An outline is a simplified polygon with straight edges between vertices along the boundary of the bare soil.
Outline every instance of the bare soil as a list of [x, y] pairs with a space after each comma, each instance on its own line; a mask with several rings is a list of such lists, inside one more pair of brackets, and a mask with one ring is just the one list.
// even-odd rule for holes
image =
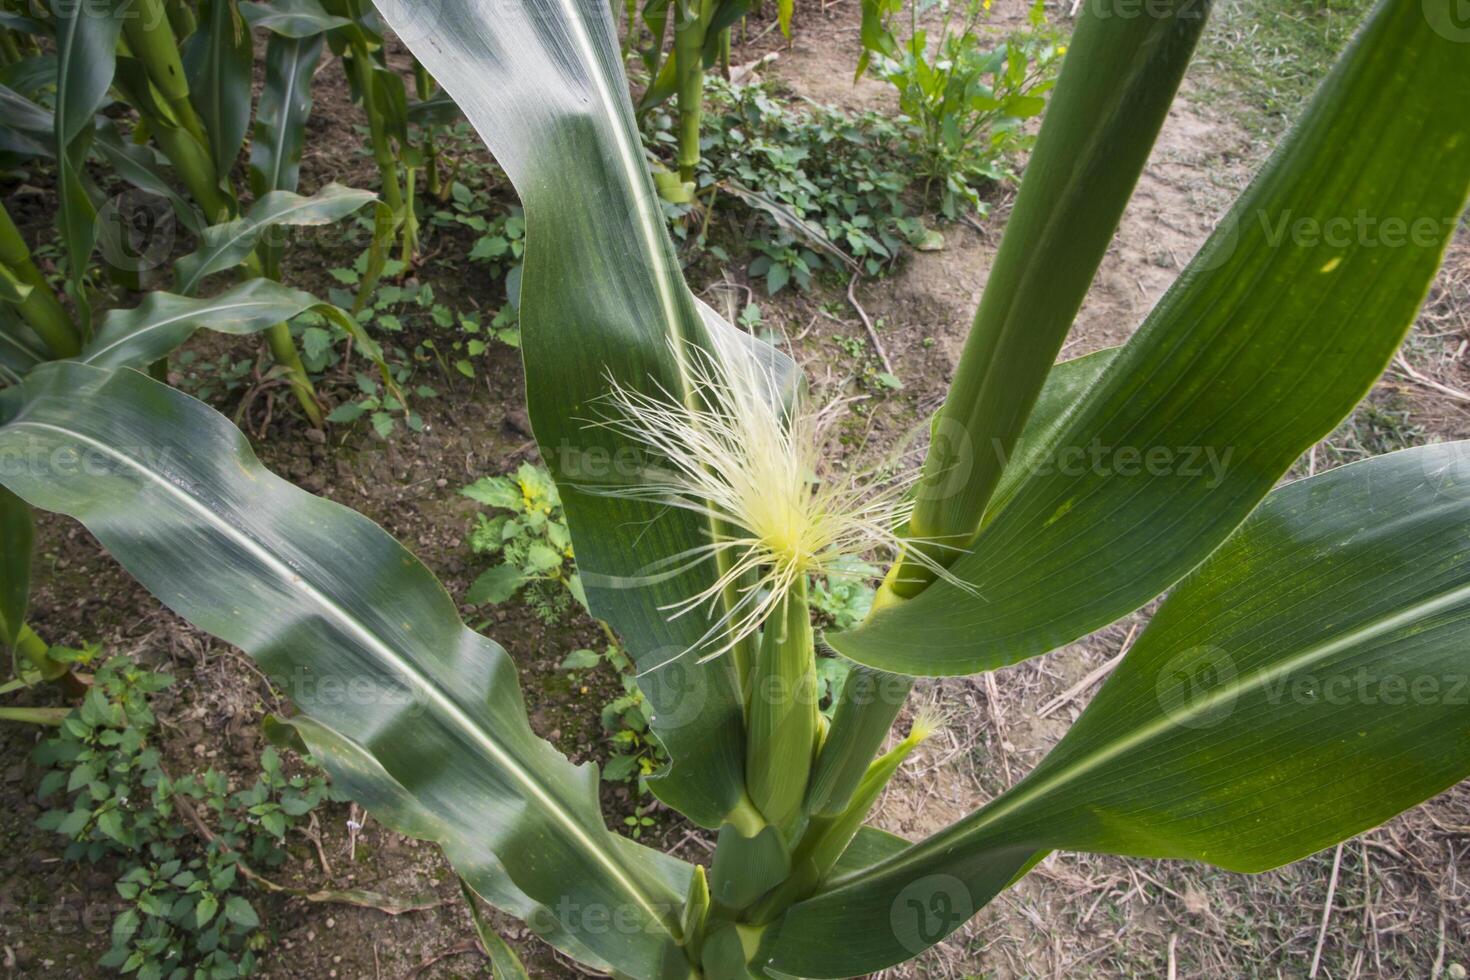
[[[1470, 788], [1462, 786], [1341, 848], [1331, 903], [1332, 852], [1253, 878], [1192, 865], [1055, 854], [955, 936], [890, 977], [1306, 976], [1320, 946], [1318, 976], [1463, 977], [1470, 962]], [[496, 348], [473, 380], [434, 376], [444, 397], [419, 404], [428, 431], [378, 440], [362, 426], [335, 429], [324, 443], [310, 441], [275, 387], [219, 403], [240, 418], [269, 466], [310, 490], [363, 511], [405, 542], [462, 598], [478, 569], [465, 542], [473, 506], [456, 491], [482, 474], [505, 472], [534, 452], [525, 421], [522, 376], [514, 351]], [[448, 868], [435, 851], [367, 822], [354, 840], [347, 825], [364, 817], [344, 804], [322, 809], [318, 841], [296, 840], [282, 883], [369, 889], [403, 899], [431, 894], [445, 904], [409, 915], [272, 897], [259, 903], [277, 941], [265, 955], [264, 976], [287, 978], [488, 977]], [[90, 535], [69, 522], [45, 517], [40, 524], [34, 621], [53, 642], [99, 641], [178, 676], [161, 709], [171, 766], [215, 766], [247, 779], [260, 749], [259, 719], [277, 704], [246, 657], [178, 621], [121, 572]], [[891, 277], [856, 289], [905, 388], [883, 396], [857, 388], [858, 365], [834, 340], [867, 336], [845, 295], [828, 290], [758, 299], [822, 389], [866, 399], [871, 436], [881, 443], [908, 430], [940, 401], [951, 374], [1004, 224], [1008, 192], [1000, 190], [987, 221], [943, 226], [945, 249], [908, 257]], [[1022, 776], [1065, 731], [1097, 686], [1078, 684], [1118, 654], [1146, 621], [1145, 611], [1051, 655], [992, 675], [923, 683], [914, 703], [939, 705], [950, 721], [901, 774], [879, 809], [878, 824], [914, 839], [969, 813]], [[1064, 354], [1071, 357], [1125, 341], [1174, 279], [1261, 158], [1261, 145], [1218, 105], [1190, 95], [1220, 81], [1196, 71], [1176, 106]], [[95, 976], [116, 900], [107, 871], [65, 865], [50, 833], [38, 831], [31, 730], [0, 727], [0, 911], [5, 975], [42, 978]], [[1408, 415], [1398, 445], [1470, 436], [1470, 243], [1456, 246], [1403, 357], [1370, 397], [1375, 406]], [[616, 684], [573, 689], [555, 666], [567, 652], [596, 640], [591, 621], [548, 628], [528, 609], [510, 604], [491, 613], [486, 628], [519, 663], [533, 726], [576, 760], [606, 756], [596, 712]], [[850, 84], [858, 47], [858, 0], [800, 5], [793, 42], [771, 30], [736, 48], [737, 63], [778, 54], [764, 72], [795, 94], [851, 108], [896, 112], [892, 92], [875, 81]], [[336, 64], [320, 72], [303, 183], [377, 184]], [[442, 234], [425, 242], [430, 257], [418, 271], [458, 308], [491, 307], [492, 282], [463, 258], [469, 243]], [[293, 282], [325, 292], [327, 268], [350, 263], [356, 247], [324, 237], [292, 253]], [[583, 975], [511, 920], [498, 921], [537, 979]], [[1380, 449], [1356, 422], [1335, 433], [1303, 461], [1303, 474]], [[653, 841], [691, 860], [708, 862], [709, 838], [665, 811]], [[610, 788], [603, 800], [612, 825], [635, 805], [624, 788]], [[196, 350], [251, 355], [251, 344], [200, 338]], [[999, 23], [1018, 23], [1028, 3], [995, 0]], [[729, 295], [724, 278], [692, 285], [718, 305]], [[740, 268], [728, 278], [748, 288]]]

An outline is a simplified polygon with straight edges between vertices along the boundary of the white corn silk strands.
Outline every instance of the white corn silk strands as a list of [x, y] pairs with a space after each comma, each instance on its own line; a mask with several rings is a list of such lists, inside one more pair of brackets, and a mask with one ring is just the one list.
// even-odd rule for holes
[[[787, 409], [784, 395], [789, 390], [766, 365], [739, 347], [740, 338], [717, 337], [710, 350], [686, 344], [682, 353], [692, 394], [686, 401], [657, 386], [652, 394], [630, 388], [611, 377], [596, 424], [610, 429], [652, 455], [659, 464], [641, 466], [633, 483], [581, 487], [591, 493], [640, 499], [698, 513], [711, 520], [710, 541], [659, 562], [655, 571], [674, 572], [723, 555], [722, 572], [706, 589], [662, 608], [672, 619], [703, 609], [712, 625], [695, 646], [710, 660], [756, 632], [802, 575], [852, 576], [847, 560], [877, 551], [900, 552], [905, 544], [895, 531], [906, 522], [914, 504], [907, 492], [920, 474], [916, 467], [890, 467], [895, 475], [881, 477], [876, 470], [841, 471], [827, 464], [822, 451], [832, 413], [805, 411], [800, 394]], [[915, 558], [946, 578], [947, 571], [916, 549]], [[727, 609], [720, 602], [727, 591], [738, 597]]]

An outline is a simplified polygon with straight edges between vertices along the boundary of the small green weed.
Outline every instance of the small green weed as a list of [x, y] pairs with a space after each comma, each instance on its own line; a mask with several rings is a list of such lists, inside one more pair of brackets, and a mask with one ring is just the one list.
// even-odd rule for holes
[[521, 465], [514, 475], [484, 477], [460, 492], [493, 511], [491, 515], [479, 513], [469, 539], [474, 553], [498, 558], [501, 562], [480, 575], [471, 587], [466, 600], [472, 604], [503, 603], [521, 592], [541, 619], [549, 624], [560, 621], [572, 608], [572, 599], [585, 602], [572, 559], [571, 541], [555, 484], [546, 469], [527, 463]]
[[[748, 263], [750, 276], [765, 280], [767, 292], [774, 295], [793, 283], [805, 291], [822, 270], [861, 270], [870, 275], [880, 274], [897, 259], [905, 245], [931, 249], [943, 242], [904, 202], [912, 169], [902, 129], [876, 113], [852, 114], [814, 104], [788, 108], [762, 84], [733, 85], [711, 76], [706, 87], [707, 119], [697, 186], [702, 215], [696, 206], [665, 204], [677, 238], [725, 263], [735, 257]], [[654, 151], [671, 160], [678, 146], [671, 116], [662, 111], [650, 113], [646, 131]], [[714, 222], [723, 213], [730, 227]]]
[[641, 793], [647, 791], [646, 778], [668, 761], [667, 753], [650, 730], [646, 702], [637, 684], [633, 663], [609, 631], [609, 643], [601, 652], [590, 649], [573, 650], [561, 663], [561, 668], [573, 673], [594, 670], [605, 664], [617, 672], [624, 693], [605, 704], [601, 711], [601, 722], [610, 739], [612, 754], [602, 768], [602, 779], [613, 782], [637, 782]]
[[[998, 40], [984, 31], [992, 0], [862, 0], [864, 52], [858, 66], [859, 77], [870, 69], [897, 89], [909, 137], [929, 197], [937, 196], [941, 213], [954, 220], [964, 208], [981, 209], [980, 187], [1010, 177], [1009, 160], [1034, 141], [1023, 125], [1041, 114], [1066, 49], [1059, 34], [1048, 25], [1042, 0], [1031, 5], [1029, 29]], [[942, 17], [937, 35], [932, 38], [920, 20], [931, 11]], [[908, 11], [907, 40], [899, 40], [897, 24], [906, 5]]]
[[[121, 872], [114, 887], [127, 905], [111, 926], [111, 947], [100, 965], [147, 980], [215, 980], [252, 975], [267, 939], [258, 913], [244, 893], [245, 871], [277, 869], [286, 860], [285, 837], [331, 794], [321, 774], [288, 775], [276, 750], [267, 747], [260, 759], [261, 771], [249, 787], [232, 793], [228, 779], [216, 770], [170, 779], [155, 741], [157, 722], [148, 699], [174, 682], [171, 677], [144, 669], [123, 655], [109, 659], [96, 673], [92, 688], [55, 735], [36, 748], [35, 761], [46, 769], [37, 795], [54, 803], [37, 824], [66, 838], [65, 860], [111, 863]], [[213, 826], [200, 841], [200, 822]]]

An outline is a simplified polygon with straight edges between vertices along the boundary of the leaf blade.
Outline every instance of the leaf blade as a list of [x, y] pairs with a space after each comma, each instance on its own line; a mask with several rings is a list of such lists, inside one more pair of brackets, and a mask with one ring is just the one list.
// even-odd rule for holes
[[[447, 594], [424, 567], [374, 524], [351, 511], [298, 490], [261, 468], [240, 433], [209, 408], [134, 371], [111, 372], [65, 362], [43, 366], [2, 397], [0, 443], [83, 453], [93, 464], [84, 480], [71, 480], [42, 464], [3, 477], [23, 498], [82, 519], [139, 580], [192, 622], [253, 654], [311, 716], [361, 743], [385, 769], [460, 835], [491, 849], [520, 889], [551, 909], [617, 908], [637, 922], [636, 935], [574, 923], [587, 946], [625, 973], [659, 977], [684, 957], [671, 934], [671, 909], [682, 895], [605, 827], [598, 806], [595, 769], [575, 766], [530, 731], [511, 662], [499, 646], [463, 627]], [[312, 681], [321, 677], [345, 677], [366, 683], [368, 691], [344, 698]], [[369, 568], [377, 585], [363, 588]], [[208, 575], [197, 562], [210, 555]]]
[[[828, 638], [849, 658], [881, 669], [918, 674], [957, 674], [992, 669], [1052, 650], [1139, 607], [1192, 569], [1247, 516], [1295, 460], [1346, 415], [1381, 373], [1413, 321], [1470, 192], [1470, 141], [1465, 141], [1451, 82], [1470, 68], [1470, 50], [1434, 32], [1417, 10], [1380, 3], [1294, 133], [1045, 449], [1047, 468], [1030, 474], [951, 569], [976, 595], [941, 580], [908, 602], [886, 609], [857, 631]], [[1423, 237], [1389, 249], [1329, 234], [1343, 216], [1361, 214], [1421, 228]], [[1314, 237], [1276, 232], [1301, 219], [1319, 231]], [[1395, 146], [1418, 145], [1425, 150], [1407, 169]], [[1156, 451], [1168, 457], [1155, 476], [1140, 463]]]

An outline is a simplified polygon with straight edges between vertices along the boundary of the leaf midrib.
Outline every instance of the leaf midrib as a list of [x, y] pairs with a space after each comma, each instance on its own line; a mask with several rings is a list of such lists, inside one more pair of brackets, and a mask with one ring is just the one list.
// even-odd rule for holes
[[[204, 315], [237, 311], [258, 307], [268, 309], [281, 305], [278, 299], [254, 299], [227, 304], [207, 306], [174, 315], [148, 324], [124, 335], [106, 345], [87, 352], [79, 360], [83, 363], [95, 363], [103, 359], [105, 355], [132, 340], [152, 333], [181, 321], [194, 319]], [[104, 322], [103, 329], [108, 325]]]

